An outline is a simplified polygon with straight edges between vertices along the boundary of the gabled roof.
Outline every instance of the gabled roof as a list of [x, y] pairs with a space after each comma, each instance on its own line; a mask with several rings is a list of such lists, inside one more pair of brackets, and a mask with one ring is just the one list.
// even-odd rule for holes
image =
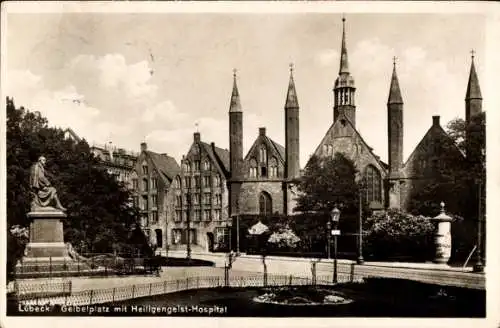
[[419, 148], [423, 146], [424, 142], [429, 139], [439, 136], [441, 137], [456, 149], [459, 154], [465, 159], [465, 155], [451, 138], [442, 127], [438, 124], [433, 124], [424, 135], [420, 141], [417, 145], [404, 163], [402, 169], [406, 168], [407, 164], [412, 160], [416, 152]]
[[286, 157], [285, 147], [276, 142], [267, 136], [265, 135], [259, 135], [255, 140], [253, 144], [245, 157], [245, 160], [248, 160], [250, 155], [254, 150], [260, 138], [263, 138], [264, 141], [277, 152], [278, 156], [278, 160], [279, 160], [283, 163], [285, 163], [285, 155]]
[[230, 169], [229, 152], [230, 151], [217, 147], [214, 144], [213, 146], [204, 142], [200, 142], [201, 145], [205, 150], [213, 162], [217, 163], [223, 171], [223, 173], [226, 177], [229, 176]]
[[166, 178], [171, 182], [175, 176], [180, 172], [180, 167], [174, 158], [165, 154], [161, 154], [146, 150], [144, 152], [151, 160], [153, 164], [164, 179]]
[[380, 160], [380, 157], [373, 152], [373, 148], [369, 146], [358, 131], [354, 126], [347, 116], [344, 114], [346, 113], [342, 111], [339, 115], [337, 119], [330, 127], [322, 138], [320, 143], [314, 152], [315, 153], [317, 153], [323, 141], [330, 132], [332, 130], [333, 130], [336, 125], [336, 124], [340, 124], [341, 120], [345, 120], [347, 124], [351, 126], [355, 134], [359, 139], [363, 145], [367, 148], [369, 152], [380, 166], [380, 167], [386, 171], [387, 171], [388, 167], [388, 165]]
[[66, 128], [63, 132], [65, 135], [66, 133], [66, 132], [75, 140], [78, 142], [81, 142], [82, 139], [70, 128]]

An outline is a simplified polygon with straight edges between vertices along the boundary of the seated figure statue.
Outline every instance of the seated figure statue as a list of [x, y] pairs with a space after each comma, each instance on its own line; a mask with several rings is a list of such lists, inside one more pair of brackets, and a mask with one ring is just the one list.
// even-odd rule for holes
[[59, 200], [56, 189], [52, 186], [50, 182], [45, 175], [45, 167], [46, 159], [44, 156], [40, 156], [37, 162], [32, 165], [30, 173], [30, 186], [32, 193], [33, 199], [31, 205], [31, 210], [34, 211], [50, 207], [51, 203], [55, 202], [55, 208], [64, 211], [66, 210], [62, 205]]

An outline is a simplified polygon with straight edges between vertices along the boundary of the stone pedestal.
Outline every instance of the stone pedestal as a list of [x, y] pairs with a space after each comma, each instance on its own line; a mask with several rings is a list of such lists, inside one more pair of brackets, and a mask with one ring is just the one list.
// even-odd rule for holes
[[65, 258], [69, 257], [67, 248], [64, 243], [63, 224], [62, 220], [66, 219], [67, 215], [63, 212], [52, 208], [34, 211], [27, 213], [28, 218], [33, 220], [30, 226], [30, 239], [26, 249], [26, 258], [47, 258], [51, 257], [58, 258]]
[[447, 215], [444, 210], [444, 203], [441, 203], [441, 213], [437, 216], [433, 218], [433, 221], [436, 222], [437, 227], [435, 231], [434, 239], [436, 248], [435, 255], [433, 262], [441, 264], [446, 264], [449, 260], [451, 256], [452, 243], [451, 234], [451, 222], [453, 218]]

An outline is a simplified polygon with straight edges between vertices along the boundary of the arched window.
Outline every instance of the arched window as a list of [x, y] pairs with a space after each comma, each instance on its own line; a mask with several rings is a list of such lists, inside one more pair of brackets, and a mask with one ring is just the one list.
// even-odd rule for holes
[[183, 165], [184, 172], [191, 172], [191, 166], [189, 162], [187, 161], [185, 161]]
[[143, 180], [143, 191], [148, 191], [149, 189], [149, 184], [147, 179], [145, 177]]
[[370, 204], [372, 201], [381, 202], [381, 194], [382, 190], [381, 185], [381, 176], [379, 171], [372, 165], [367, 165], [365, 172], [366, 192], [365, 194], [366, 198], [365, 200], [367, 204]]
[[278, 175], [278, 168], [277, 159], [274, 157], [272, 157], [270, 161], [270, 165], [269, 174], [270, 177], [277, 177]]
[[261, 163], [265, 163], [267, 160], [267, 150], [265, 145], [261, 145], [259, 152], [259, 160]]
[[211, 163], [207, 160], [205, 160], [203, 165], [203, 169], [206, 171], [212, 170], [211, 169]]
[[262, 191], [259, 196], [259, 202], [260, 214], [263, 215], [271, 215], [272, 213], [272, 199], [269, 193]]
[[175, 180], [175, 187], [177, 188], [181, 188], [181, 179], [178, 175]]
[[249, 176], [252, 178], [256, 178], [257, 176], [257, 161], [253, 158], [251, 158], [249, 164], [250, 168], [249, 169]]

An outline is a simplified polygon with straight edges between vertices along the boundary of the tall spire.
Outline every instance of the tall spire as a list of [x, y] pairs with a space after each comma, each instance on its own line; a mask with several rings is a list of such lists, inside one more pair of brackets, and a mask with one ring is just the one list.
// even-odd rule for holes
[[340, 115], [345, 116], [355, 127], [355, 118], [356, 114], [355, 101], [355, 83], [354, 79], [349, 72], [345, 32], [345, 17], [342, 17], [343, 30], [342, 33], [341, 56], [340, 60], [339, 75], [335, 81], [334, 90], [334, 123]]
[[239, 94], [237, 86], [237, 74], [236, 76], [237, 70], [233, 68], [233, 86], [231, 98], [230, 107], [229, 112], [241, 112], [241, 106]]
[[299, 107], [297, 97], [297, 95], [294, 82], [293, 74], [293, 70], [294, 68], [292, 62], [290, 65], [290, 76], [287, 94], [285, 106], [285, 108], [297, 108]]
[[346, 43], [345, 26], [345, 18], [343, 15], [342, 20], [342, 27], [343, 25], [342, 33], [342, 37], [341, 52], [340, 61], [339, 74], [345, 73], [348, 74], [349, 72], [348, 58], [347, 51]]
[[399, 83], [396, 70], [396, 57], [393, 57], [393, 69], [390, 87], [389, 95], [388, 100], [388, 104], [402, 104], [403, 102], [399, 85]]
[[479, 84], [477, 75], [474, 62], [474, 57], [475, 53], [473, 49], [471, 52], [471, 65], [469, 78], [467, 87], [466, 96], [466, 100], [475, 99], [482, 99], [482, 97]]

